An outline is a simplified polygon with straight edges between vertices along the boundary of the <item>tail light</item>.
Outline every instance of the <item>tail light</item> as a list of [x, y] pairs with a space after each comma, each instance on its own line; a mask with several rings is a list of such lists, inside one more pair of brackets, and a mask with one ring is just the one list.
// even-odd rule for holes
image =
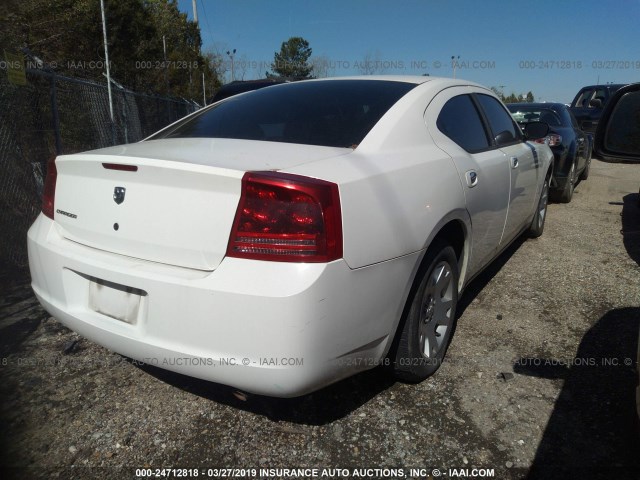
[[57, 177], [57, 170], [55, 162], [55, 157], [52, 157], [47, 164], [47, 171], [44, 185], [42, 201], [42, 211], [48, 218], [54, 219], [54, 214], [55, 192]]
[[250, 259], [292, 262], [328, 262], [342, 257], [342, 226], [338, 187], [333, 183], [307, 177], [276, 172], [248, 172], [243, 176], [241, 196], [233, 226], [227, 251], [227, 256]]
[[558, 146], [562, 144], [562, 138], [560, 135], [556, 134], [550, 134], [543, 138], [537, 139], [533, 141], [536, 143], [545, 144], [545, 143], [549, 145], [550, 146]]

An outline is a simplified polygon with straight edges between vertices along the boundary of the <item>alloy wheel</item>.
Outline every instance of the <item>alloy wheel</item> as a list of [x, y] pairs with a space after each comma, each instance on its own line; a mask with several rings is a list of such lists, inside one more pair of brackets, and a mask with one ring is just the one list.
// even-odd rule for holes
[[448, 330], [452, 325], [454, 277], [450, 265], [443, 261], [436, 265], [429, 277], [424, 291], [420, 314], [419, 333], [419, 345], [420, 351], [425, 358], [435, 358], [443, 346]]

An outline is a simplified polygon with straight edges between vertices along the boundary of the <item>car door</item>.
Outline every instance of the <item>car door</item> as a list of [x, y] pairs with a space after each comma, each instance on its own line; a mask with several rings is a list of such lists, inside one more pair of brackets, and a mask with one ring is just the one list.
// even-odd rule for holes
[[478, 93], [474, 95], [489, 126], [490, 134], [494, 144], [506, 156], [510, 171], [510, 195], [508, 211], [502, 241], [509, 242], [530, 222], [534, 209], [539, 176], [543, 174], [540, 170], [541, 163], [539, 160], [534, 146], [524, 142], [524, 136], [508, 111], [498, 99], [487, 94]]
[[478, 89], [474, 87], [454, 87], [445, 90], [434, 97], [425, 112], [425, 120], [435, 144], [452, 158], [459, 175], [465, 195], [466, 206], [470, 216], [472, 225], [471, 240], [471, 250], [468, 262], [467, 274], [471, 276], [478, 272], [480, 268], [493, 258], [501, 243], [506, 219], [510, 195], [510, 168], [505, 154], [490, 143], [490, 137], [471, 92]]

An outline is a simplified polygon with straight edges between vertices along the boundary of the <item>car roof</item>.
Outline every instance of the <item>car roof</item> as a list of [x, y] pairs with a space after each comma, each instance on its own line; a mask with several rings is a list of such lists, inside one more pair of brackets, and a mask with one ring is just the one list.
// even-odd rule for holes
[[[411, 75], [360, 75], [358, 76], [330, 77], [325, 78], [304, 80], [305, 83], [314, 82], [354, 81], [384, 81], [410, 83], [417, 85], [426, 85], [436, 90], [443, 90], [450, 87], [470, 87], [468, 86], [477, 87], [486, 90], [488, 94], [496, 95], [485, 86], [474, 82], [462, 79], [455, 79], [443, 77], [439, 77]], [[273, 87], [278, 88], [284, 87], [284, 85], [277, 85]]]
[[582, 87], [580, 90], [600, 88], [609, 88], [618, 89], [628, 84], [602, 84], [590, 85]]
[[421, 84], [429, 82], [432, 84], [439, 83], [450, 83], [453, 85], [478, 85], [478, 84], [461, 79], [454, 79], [443, 77], [422, 76], [414, 75], [359, 75], [357, 76], [353, 76], [331, 77], [308, 80], [309, 81], [329, 81], [352, 80], [390, 81], [404, 82], [406, 83]]
[[356, 76], [346, 76], [306, 79], [303, 80], [299, 79], [286, 78], [261, 79], [230, 83], [226, 85], [260, 83], [276, 84], [283, 83], [287, 83], [298, 80], [306, 82], [319, 82], [332, 81], [355, 80], [382, 81], [392, 81], [419, 84], [429, 82], [434, 85], [438, 83], [456, 85], [472, 85], [487, 88], [479, 84], [462, 79], [455, 79], [444, 77], [425, 76], [413, 75], [358, 75]]

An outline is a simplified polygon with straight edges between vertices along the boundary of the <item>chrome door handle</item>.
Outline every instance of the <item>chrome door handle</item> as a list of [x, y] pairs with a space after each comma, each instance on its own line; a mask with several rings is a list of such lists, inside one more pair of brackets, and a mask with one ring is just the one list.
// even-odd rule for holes
[[477, 173], [476, 171], [470, 170], [465, 173], [466, 182], [469, 188], [472, 188], [476, 186], [478, 182], [478, 178]]
[[510, 159], [511, 167], [514, 168], [518, 168], [519, 164], [518, 159], [517, 157], [511, 157]]

